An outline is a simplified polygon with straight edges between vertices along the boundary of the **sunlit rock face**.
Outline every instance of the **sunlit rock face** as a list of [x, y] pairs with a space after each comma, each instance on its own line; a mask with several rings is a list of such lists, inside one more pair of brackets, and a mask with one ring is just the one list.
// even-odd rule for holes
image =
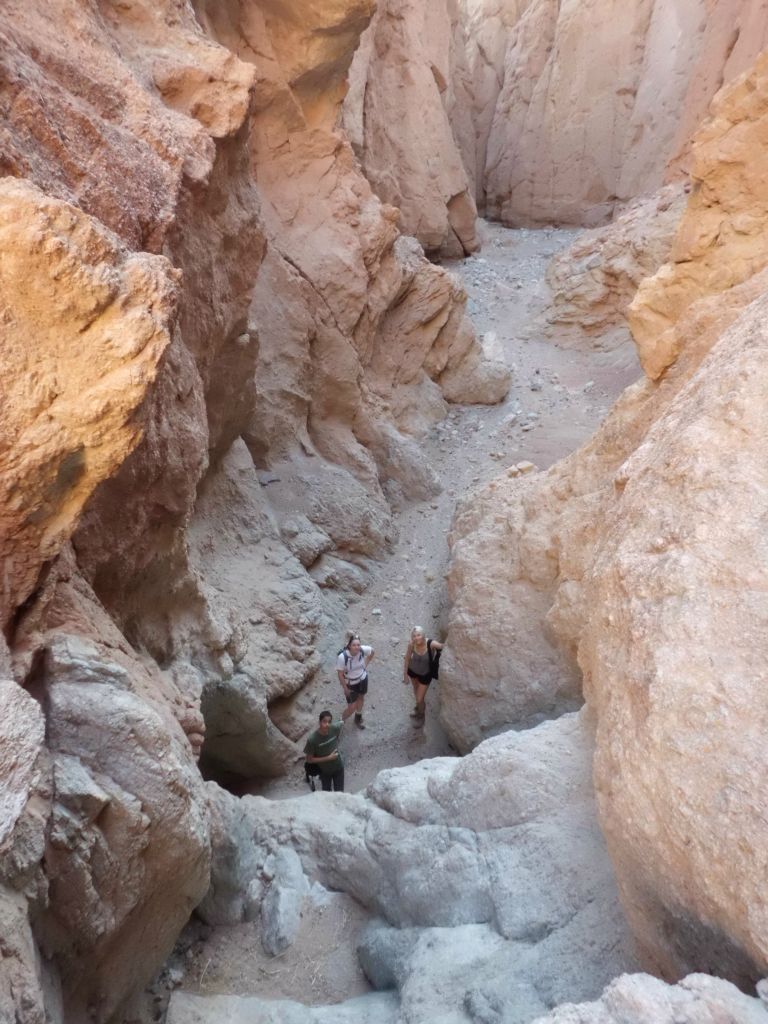
[[673, 5], [659, 0], [570, 2], [558, 4], [545, 0], [462, 0], [476, 137], [474, 168], [478, 205], [490, 215], [511, 224], [562, 223], [596, 225], [610, 218], [617, 204], [659, 188], [668, 176], [686, 167], [690, 140], [719, 87], [749, 67], [768, 40], [768, 12], [759, 0], [699, 0]]
[[73, 205], [51, 198], [24, 180], [5, 178], [0, 185], [0, 242], [3, 252], [0, 286], [5, 317], [2, 351], [4, 437], [0, 461], [1, 509], [0, 555], [3, 561], [2, 616], [4, 620], [35, 588], [42, 565], [55, 555], [72, 532], [85, 505], [100, 482], [113, 473], [139, 442], [146, 401], [177, 324], [177, 276], [165, 257], [131, 253], [113, 233]]
[[692, 147], [692, 176], [695, 187], [667, 263], [652, 277], [643, 282], [630, 307], [629, 318], [643, 368], [650, 378], [658, 379], [677, 356], [682, 340], [675, 331], [676, 322], [696, 300], [704, 296], [724, 293], [752, 277], [768, 263], [764, 227], [768, 214], [768, 190], [765, 185], [766, 155], [764, 142], [768, 128], [768, 59], [761, 57], [750, 72], [724, 89], [713, 106], [712, 117], [696, 136]]
[[[647, 965], [671, 978], [694, 970], [717, 971], [745, 986], [765, 973], [768, 961], [765, 901], [758, 882], [767, 841], [760, 809], [766, 764], [762, 714], [766, 636], [764, 630], [766, 475], [766, 295], [768, 280], [762, 241], [765, 178], [751, 175], [762, 159], [766, 89], [762, 57], [751, 71], [720, 94], [711, 120], [694, 140], [694, 186], [667, 265], [641, 286], [631, 314], [641, 357], [649, 375], [625, 392], [588, 445], [542, 475], [494, 482], [461, 509], [454, 527], [453, 616], [446, 669], [448, 690], [447, 723], [465, 746], [537, 705], [548, 714], [554, 688], [583, 676], [586, 698], [597, 714], [596, 784], [600, 814], [625, 908]], [[470, 667], [478, 640], [464, 628], [467, 609], [504, 591], [510, 611], [506, 642], [498, 627], [493, 634], [495, 689], [473, 701]], [[497, 556], [481, 574], [471, 568], [474, 537]], [[516, 669], [521, 659], [539, 669], [522, 685]], [[460, 687], [462, 665], [470, 680]]]

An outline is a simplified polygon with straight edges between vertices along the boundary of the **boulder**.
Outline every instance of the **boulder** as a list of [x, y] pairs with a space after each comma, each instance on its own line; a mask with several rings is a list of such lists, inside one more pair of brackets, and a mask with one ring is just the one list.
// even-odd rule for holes
[[[485, 742], [463, 760], [440, 758], [382, 772], [363, 795], [332, 794], [274, 802], [252, 796], [237, 800], [210, 784], [214, 810], [212, 892], [202, 906], [210, 924], [246, 918], [249, 898], [260, 899], [263, 941], [272, 935], [272, 888], [278, 879], [277, 862], [290, 850], [299, 856], [305, 874], [331, 890], [349, 895], [368, 910], [372, 921], [357, 942], [359, 956], [372, 984], [383, 989], [398, 988], [401, 1014], [417, 1021], [466, 1021], [493, 1007], [507, 1020], [523, 1024], [567, 997], [575, 984], [586, 997], [596, 995], [608, 980], [634, 962], [596, 820], [591, 783], [592, 740], [589, 723], [578, 716], [566, 716], [524, 733], [509, 733]], [[287, 864], [284, 873], [299, 882], [280, 882], [276, 897], [295, 907], [304, 888], [303, 875]]]
[[533, 1024], [766, 1024], [768, 1013], [764, 1002], [741, 992], [731, 984], [707, 975], [690, 975], [673, 987], [649, 975], [625, 975], [611, 984], [599, 1000], [588, 1004], [563, 1006], [546, 1016], [537, 1019]]

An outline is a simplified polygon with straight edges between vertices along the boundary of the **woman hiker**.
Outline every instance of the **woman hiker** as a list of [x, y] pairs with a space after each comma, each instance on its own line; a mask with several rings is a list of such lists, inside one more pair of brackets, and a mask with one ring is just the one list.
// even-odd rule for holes
[[339, 654], [337, 660], [337, 673], [348, 705], [342, 715], [343, 722], [354, 713], [355, 723], [359, 728], [364, 729], [363, 715], [364, 699], [368, 689], [368, 678], [367, 669], [375, 653], [373, 647], [362, 645], [357, 634], [351, 634], [346, 645]]
[[415, 725], [423, 724], [425, 716], [425, 700], [428, 688], [432, 680], [437, 678], [437, 663], [444, 644], [426, 637], [422, 627], [417, 626], [412, 629], [411, 638], [405, 654], [403, 683], [412, 683], [415, 702], [415, 706], [410, 716], [415, 719]]

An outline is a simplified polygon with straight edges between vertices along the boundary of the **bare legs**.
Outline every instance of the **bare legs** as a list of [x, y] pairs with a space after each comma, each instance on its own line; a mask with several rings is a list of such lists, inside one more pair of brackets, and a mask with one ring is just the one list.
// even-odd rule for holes
[[423, 719], [425, 715], [425, 699], [428, 688], [428, 685], [421, 683], [419, 680], [411, 678], [411, 681], [414, 695], [415, 705], [414, 717]]

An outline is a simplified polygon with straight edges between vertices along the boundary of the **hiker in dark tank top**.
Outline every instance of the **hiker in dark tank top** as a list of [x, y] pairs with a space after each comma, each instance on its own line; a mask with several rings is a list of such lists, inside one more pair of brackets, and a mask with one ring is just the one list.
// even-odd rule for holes
[[425, 698], [431, 681], [438, 678], [438, 662], [443, 643], [427, 638], [422, 627], [417, 626], [412, 629], [411, 637], [405, 654], [403, 683], [412, 683], [415, 703], [414, 709], [410, 714], [417, 726], [423, 724], [425, 717]]

